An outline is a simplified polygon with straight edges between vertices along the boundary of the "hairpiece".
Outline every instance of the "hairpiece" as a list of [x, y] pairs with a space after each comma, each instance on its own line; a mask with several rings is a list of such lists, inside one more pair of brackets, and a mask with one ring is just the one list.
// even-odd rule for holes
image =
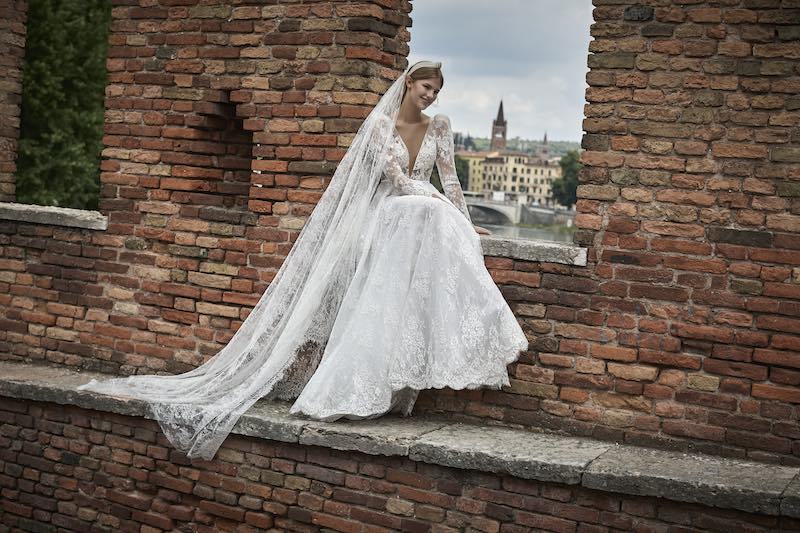
[[423, 60], [418, 62], [413, 65], [407, 70], [406, 75], [409, 75], [419, 68], [434, 68], [441, 69], [441, 62], [435, 62]]

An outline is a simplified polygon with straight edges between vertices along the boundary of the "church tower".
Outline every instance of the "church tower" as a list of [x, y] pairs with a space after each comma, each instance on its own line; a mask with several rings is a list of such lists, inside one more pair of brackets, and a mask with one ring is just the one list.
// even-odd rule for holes
[[495, 151], [504, 150], [506, 147], [507, 124], [504, 118], [502, 99], [498, 111], [497, 117], [492, 124], [492, 134], [490, 144], [490, 151]]
[[547, 137], [547, 133], [545, 131], [542, 145], [539, 151], [539, 159], [546, 161], [550, 159], [550, 151]]

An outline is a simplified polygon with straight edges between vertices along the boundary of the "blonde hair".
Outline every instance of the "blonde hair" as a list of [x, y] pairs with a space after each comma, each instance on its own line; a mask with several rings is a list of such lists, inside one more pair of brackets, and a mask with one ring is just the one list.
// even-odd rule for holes
[[[439, 78], [442, 88], [444, 84], [444, 79], [440, 68], [432, 67], [420, 67], [407, 76], [414, 81], [418, 81], [424, 79]], [[407, 86], [404, 84], [401, 100], [402, 102], [404, 100], [407, 90]]]

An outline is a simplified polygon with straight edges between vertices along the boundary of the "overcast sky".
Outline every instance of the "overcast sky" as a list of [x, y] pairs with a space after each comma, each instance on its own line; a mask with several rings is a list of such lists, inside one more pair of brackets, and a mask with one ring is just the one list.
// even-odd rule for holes
[[445, 84], [439, 96], [439, 102], [424, 112], [429, 115], [444, 113], [451, 118], [454, 130], [480, 137], [488, 137], [502, 97], [509, 138], [541, 139], [545, 129], [550, 140], [580, 141], [585, 89], [585, 79], [592, 8], [591, 0], [413, 0], [410, 64], [422, 60], [441, 61]]

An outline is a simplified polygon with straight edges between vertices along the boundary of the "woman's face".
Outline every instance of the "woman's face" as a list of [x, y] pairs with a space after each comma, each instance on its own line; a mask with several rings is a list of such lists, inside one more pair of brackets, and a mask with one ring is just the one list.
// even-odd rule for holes
[[441, 88], [441, 80], [438, 78], [428, 78], [417, 80], [413, 80], [407, 77], [406, 84], [407, 90], [405, 96], [410, 102], [421, 110], [426, 109], [436, 98]]

